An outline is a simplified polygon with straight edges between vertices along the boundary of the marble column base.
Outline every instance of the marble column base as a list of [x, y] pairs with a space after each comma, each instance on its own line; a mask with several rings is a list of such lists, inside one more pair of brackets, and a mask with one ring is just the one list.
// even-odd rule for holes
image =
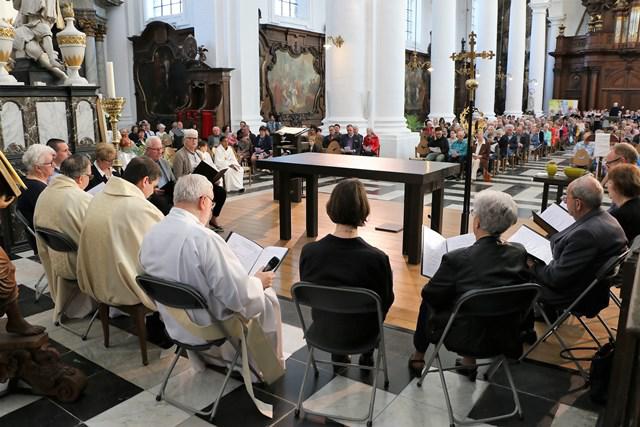
[[410, 132], [403, 134], [385, 134], [376, 132], [380, 140], [380, 157], [407, 159], [415, 156], [415, 146], [419, 144], [420, 136], [418, 132]]

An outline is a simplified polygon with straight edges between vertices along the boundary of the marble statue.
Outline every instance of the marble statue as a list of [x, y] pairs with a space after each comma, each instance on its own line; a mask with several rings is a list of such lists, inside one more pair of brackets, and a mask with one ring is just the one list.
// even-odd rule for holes
[[58, 53], [53, 49], [52, 33], [51, 29], [54, 24], [60, 29], [64, 29], [64, 23], [60, 9], [59, 0], [13, 0], [13, 6], [18, 12], [14, 25], [16, 33], [13, 45], [16, 58], [28, 57], [32, 59], [59, 79], [66, 79], [67, 75], [64, 71], [64, 65], [58, 59]]

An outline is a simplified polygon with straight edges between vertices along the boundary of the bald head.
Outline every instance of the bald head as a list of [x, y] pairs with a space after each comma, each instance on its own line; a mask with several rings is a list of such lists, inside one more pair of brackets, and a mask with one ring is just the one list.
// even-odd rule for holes
[[150, 136], [145, 142], [145, 155], [152, 159], [152, 160], [157, 161], [161, 158], [163, 149], [163, 145], [161, 140], [162, 139], [156, 136]]

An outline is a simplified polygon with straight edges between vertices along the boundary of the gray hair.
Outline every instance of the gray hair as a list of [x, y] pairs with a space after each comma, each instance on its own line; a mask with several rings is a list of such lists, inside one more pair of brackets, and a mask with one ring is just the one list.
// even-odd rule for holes
[[85, 155], [81, 154], [74, 154], [63, 161], [60, 167], [60, 173], [72, 179], [76, 179], [85, 174], [87, 169], [90, 165], [90, 161]]
[[188, 129], [184, 130], [184, 138], [198, 138], [198, 131], [194, 129]]
[[26, 168], [27, 172], [31, 172], [37, 166], [42, 164], [44, 157], [48, 154], [52, 154], [54, 157], [56, 153], [51, 147], [41, 144], [34, 144], [29, 146], [25, 153], [23, 154], [22, 158], [22, 162]]
[[580, 199], [588, 208], [595, 209], [600, 207], [602, 203], [604, 193], [603, 188], [599, 181], [591, 175], [586, 175], [576, 179], [572, 182], [568, 191], [571, 191], [572, 198]]
[[499, 236], [511, 226], [517, 222], [517, 205], [513, 199], [509, 194], [492, 190], [485, 190], [476, 194], [474, 204], [474, 214], [479, 220], [480, 228], [493, 235]]
[[160, 137], [154, 135], [147, 138], [145, 142], [145, 147], [148, 148], [151, 146], [151, 142], [156, 141], [158, 141], [162, 146], [162, 141]]
[[213, 197], [213, 187], [210, 181], [204, 176], [197, 174], [189, 174], [179, 178], [174, 188], [173, 201], [174, 205], [180, 203], [196, 203], [200, 197], [205, 196]]

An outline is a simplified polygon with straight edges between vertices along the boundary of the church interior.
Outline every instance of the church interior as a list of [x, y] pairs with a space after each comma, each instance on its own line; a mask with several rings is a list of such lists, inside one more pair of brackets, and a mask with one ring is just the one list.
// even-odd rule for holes
[[640, 426], [640, 112], [640, 0], [0, 0], [0, 426], [304, 426], [329, 425], [422, 426], [488, 425], [509, 426]]

